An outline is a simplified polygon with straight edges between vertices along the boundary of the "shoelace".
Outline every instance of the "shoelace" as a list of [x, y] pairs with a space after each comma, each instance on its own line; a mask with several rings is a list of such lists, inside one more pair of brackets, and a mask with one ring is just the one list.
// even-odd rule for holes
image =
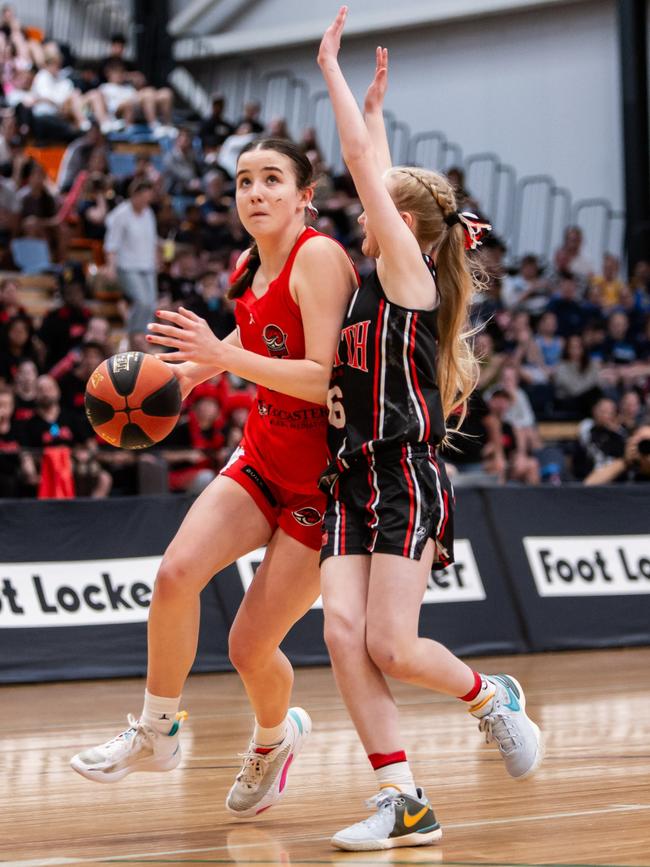
[[270, 754], [261, 754], [250, 748], [246, 753], [238, 754], [243, 760], [242, 768], [237, 776], [237, 781], [242, 783], [250, 788], [254, 788], [265, 774], [269, 761]]
[[381, 792], [366, 800], [365, 804], [369, 809], [376, 808], [377, 812], [366, 819], [361, 821], [361, 825], [372, 828], [380, 816], [384, 809], [394, 807], [395, 803], [399, 802], [402, 797], [399, 793], [389, 794]]
[[127, 719], [130, 727], [109, 741], [105, 745], [111, 752], [125, 744], [127, 745], [127, 751], [131, 751], [138, 744], [143, 740], [150, 740], [153, 733], [153, 730], [143, 724], [131, 714], [128, 714]]
[[504, 715], [497, 713], [493, 713], [485, 716], [479, 722], [479, 730], [485, 733], [486, 737], [486, 743], [496, 742], [500, 751], [505, 755], [507, 755], [518, 747], [518, 741], [516, 735], [516, 729], [508, 715]]

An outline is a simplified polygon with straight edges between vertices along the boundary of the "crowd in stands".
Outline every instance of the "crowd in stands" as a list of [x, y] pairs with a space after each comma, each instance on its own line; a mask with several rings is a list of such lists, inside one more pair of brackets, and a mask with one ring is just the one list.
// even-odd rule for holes
[[[186, 306], [205, 318], [220, 338], [234, 328], [233, 306], [225, 297], [234, 263], [248, 241], [235, 211], [233, 179], [238, 152], [257, 136], [291, 137], [282, 117], [263, 123], [261, 104], [250, 101], [239, 118], [229, 114], [223, 96], [215, 94], [208, 117], [196, 118], [175, 106], [172, 90], [151, 88], [140, 71], [124, 57], [125, 38], [115, 33], [105, 59], [96, 64], [76, 63], [68, 49], [22, 27], [10, 5], [0, 13], [0, 456], [0, 497], [52, 495], [58, 477], [67, 474], [76, 495], [93, 497], [165, 490], [197, 492], [209, 483], [238, 445], [255, 390], [247, 383], [225, 374], [197, 388], [188, 400], [177, 428], [160, 446], [139, 453], [113, 449], [94, 435], [83, 412], [84, 383], [98, 364], [119, 349], [148, 349], [142, 336], [156, 309]], [[530, 484], [583, 481], [587, 484], [650, 480], [650, 263], [638, 262], [626, 280], [617, 257], [608, 252], [600, 263], [586, 257], [580, 228], [571, 225], [549, 263], [529, 254], [514, 263], [497, 233], [486, 237], [479, 257], [485, 284], [472, 309], [476, 351], [480, 356], [480, 381], [460, 430], [468, 436], [455, 437], [444, 453], [457, 483], [482, 481]], [[344, 243], [362, 275], [373, 267], [362, 255], [357, 218], [361, 209], [349, 175], [330, 172], [313, 129], [304, 129], [299, 142], [320, 176], [314, 203], [319, 213], [313, 225]], [[20, 286], [23, 251], [37, 249], [19, 242], [37, 242], [58, 285], [57, 299], [43, 316], [30, 311]], [[481, 206], [465, 188], [462, 168], [448, 170], [461, 206], [481, 214]], [[43, 144], [65, 147], [56, 172], [42, 162]], [[568, 441], [543, 434], [549, 424], [574, 427], [576, 436]], [[100, 298], [117, 299], [107, 319]], [[80, 262], [79, 248], [91, 253]]]

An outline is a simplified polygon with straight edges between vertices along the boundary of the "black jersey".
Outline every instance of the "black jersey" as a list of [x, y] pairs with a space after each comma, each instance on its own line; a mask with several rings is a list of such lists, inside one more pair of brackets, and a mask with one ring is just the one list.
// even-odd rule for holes
[[[445, 423], [436, 375], [437, 311], [410, 310], [387, 300], [376, 271], [366, 277], [352, 299], [341, 332], [329, 393], [330, 415], [328, 442], [332, 462], [326, 475], [343, 471], [359, 458], [398, 450], [405, 443], [438, 445], [445, 435]], [[425, 257], [432, 271], [432, 280], [435, 276], [429, 259]]]

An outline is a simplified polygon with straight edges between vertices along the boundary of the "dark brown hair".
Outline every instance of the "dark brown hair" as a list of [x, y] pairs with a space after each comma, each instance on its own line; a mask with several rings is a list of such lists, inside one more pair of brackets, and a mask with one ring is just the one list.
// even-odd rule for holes
[[[295, 143], [289, 140], [269, 137], [254, 140], [243, 148], [239, 157], [248, 152], [260, 150], [271, 150], [288, 157], [292, 162], [297, 189], [303, 190], [311, 186], [314, 181], [313, 169], [310, 161]], [[228, 299], [235, 299], [241, 297], [253, 281], [254, 276], [260, 265], [260, 259], [257, 244], [253, 241], [246, 264], [246, 268], [230, 288], [227, 295]]]

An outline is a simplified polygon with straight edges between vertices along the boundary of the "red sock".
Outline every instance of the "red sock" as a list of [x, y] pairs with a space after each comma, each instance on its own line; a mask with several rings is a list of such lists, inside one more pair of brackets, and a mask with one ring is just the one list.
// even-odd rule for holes
[[470, 691], [463, 696], [458, 697], [463, 701], [468, 702], [473, 701], [478, 695], [482, 687], [482, 678], [478, 672], [473, 672], [474, 676], [474, 685]]
[[399, 751], [387, 754], [376, 753], [368, 755], [368, 758], [372, 766], [373, 770], [377, 770], [393, 764], [407, 761], [405, 751]]

